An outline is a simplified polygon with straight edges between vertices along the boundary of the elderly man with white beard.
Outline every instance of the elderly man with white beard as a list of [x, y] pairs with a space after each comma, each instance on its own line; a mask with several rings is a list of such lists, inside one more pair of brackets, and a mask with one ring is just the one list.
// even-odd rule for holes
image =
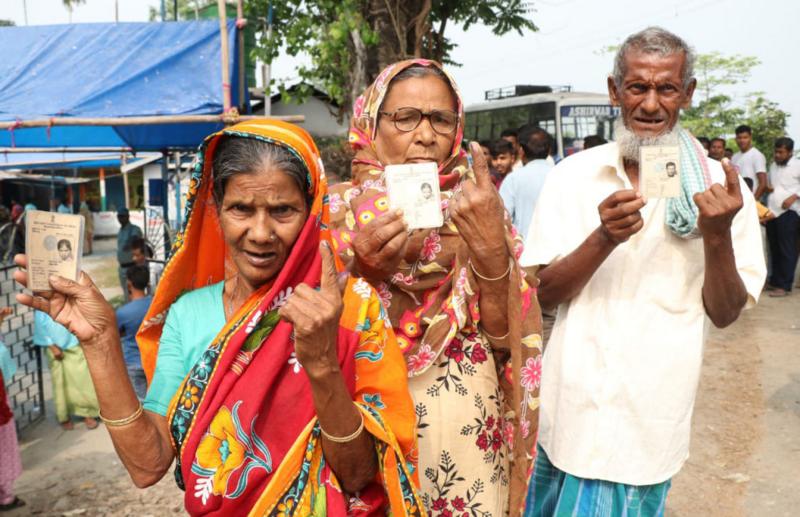
[[[694, 54], [680, 37], [656, 27], [629, 36], [616, 54], [613, 75], [608, 78], [609, 98], [622, 109], [616, 128], [617, 141], [576, 154], [560, 162], [549, 174], [533, 216], [521, 262], [525, 267], [538, 267], [538, 297], [543, 308], [557, 308], [557, 319], [543, 358], [538, 452], [526, 504], [526, 516], [575, 515], [586, 516], [663, 515], [669, 482], [688, 458], [691, 420], [708, 322], [722, 328], [736, 321], [742, 309], [755, 305], [767, 275], [754, 199], [730, 163], [708, 159], [700, 143], [679, 125], [680, 109], [689, 107], [696, 83], [692, 75]], [[640, 192], [639, 155], [643, 146], [679, 146], [681, 193], [677, 198], [646, 199]]]

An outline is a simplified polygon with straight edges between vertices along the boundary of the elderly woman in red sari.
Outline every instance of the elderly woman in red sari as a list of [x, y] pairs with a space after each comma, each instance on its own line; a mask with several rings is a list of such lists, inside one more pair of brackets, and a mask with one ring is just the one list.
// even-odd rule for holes
[[[139, 402], [127, 376], [112, 310], [85, 272], [77, 283], [58, 277], [51, 278], [52, 293], [19, 294], [18, 301], [48, 312], [79, 338], [87, 358], [105, 422], [121, 459], [138, 487], [158, 482], [177, 458], [176, 481], [186, 490], [185, 507], [191, 515], [337, 515], [390, 512], [395, 515], [416, 515], [421, 513], [413, 485], [412, 466], [406, 458], [414, 447], [413, 410], [407, 391], [405, 365], [376, 294], [365, 281], [338, 274], [328, 237], [327, 191], [318, 152], [309, 135], [295, 126], [271, 121], [242, 123], [210, 136], [202, 146], [189, 191], [186, 225], [179, 237], [139, 336], [143, 367], [152, 379], [144, 407]], [[25, 285], [24, 271], [14, 277]], [[17, 263], [24, 268], [25, 256], [18, 256]]]
[[[358, 275], [368, 279], [379, 291], [406, 357], [419, 428], [419, 466], [422, 497], [428, 512], [496, 516], [520, 513], [535, 443], [541, 358], [540, 315], [533, 289], [524, 280], [517, 262], [522, 246], [493, 184], [480, 146], [471, 144], [472, 163], [461, 148], [464, 113], [456, 84], [436, 62], [412, 59], [388, 66], [355, 104], [349, 141], [355, 150], [351, 182], [335, 186], [331, 192], [331, 216], [337, 253]], [[408, 232], [402, 214], [390, 211], [383, 174], [384, 166], [432, 162], [438, 166], [443, 226]]]

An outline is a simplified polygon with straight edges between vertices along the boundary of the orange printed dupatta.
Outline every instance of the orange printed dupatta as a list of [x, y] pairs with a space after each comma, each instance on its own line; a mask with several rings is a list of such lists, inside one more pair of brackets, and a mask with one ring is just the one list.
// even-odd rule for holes
[[300, 158], [309, 172], [307, 186], [312, 203], [310, 214], [284, 266], [272, 283], [256, 291], [223, 328], [185, 378], [173, 400], [168, 414], [169, 428], [177, 456], [176, 481], [186, 490], [185, 507], [191, 515], [384, 515], [420, 515], [422, 511], [414, 487], [415, 432], [413, 407], [407, 388], [405, 363], [383, 308], [374, 290], [364, 280], [350, 278], [343, 294], [344, 307], [338, 334], [338, 355], [345, 382], [365, 420], [365, 430], [373, 435], [380, 475], [358, 495], [345, 494], [324, 457], [308, 379], [294, 352], [291, 325], [278, 317], [278, 310], [298, 284], [320, 285], [321, 258], [318, 250], [320, 239], [329, 240], [326, 180], [313, 139], [299, 127], [277, 121], [265, 120], [238, 124], [208, 137], [200, 149], [187, 200], [186, 224], [176, 242], [139, 337], [143, 365], [152, 379], [162, 326], [169, 307], [183, 292], [221, 281], [230, 267], [226, 267], [225, 248], [212, 198], [212, 160], [220, 136], [234, 136], [258, 139], [282, 146]]

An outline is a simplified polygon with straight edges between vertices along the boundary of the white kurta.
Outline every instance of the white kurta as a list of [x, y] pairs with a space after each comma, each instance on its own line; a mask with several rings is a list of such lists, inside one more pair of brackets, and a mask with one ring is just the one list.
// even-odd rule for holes
[[[660, 483], [675, 475], [688, 457], [691, 418], [700, 372], [707, 320], [701, 294], [705, 265], [702, 239], [679, 239], [665, 224], [665, 199], [650, 199], [642, 211], [644, 228], [613, 251], [577, 296], [559, 307], [555, 326], [545, 351], [541, 395], [539, 442], [555, 466], [574, 476], [637, 485]], [[523, 266], [547, 265], [575, 250], [600, 224], [597, 206], [616, 190], [632, 188], [620, 161], [616, 142], [575, 154], [559, 163], [548, 176], [531, 222], [521, 262]], [[755, 305], [766, 275], [759, 225], [753, 197], [740, 180], [745, 204], [733, 221], [732, 234], [737, 267], [749, 295], [747, 305]], [[719, 162], [708, 160], [712, 180], [724, 185], [725, 177]]]

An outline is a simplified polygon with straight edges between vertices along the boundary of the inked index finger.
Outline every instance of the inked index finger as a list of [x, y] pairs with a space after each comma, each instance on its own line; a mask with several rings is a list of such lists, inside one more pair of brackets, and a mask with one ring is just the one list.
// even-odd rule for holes
[[321, 258], [321, 278], [320, 283], [321, 291], [325, 292], [339, 289], [337, 280], [338, 276], [338, 273], [332, 251], [330, 246], [327, 241], [322, 241], [319, 247]]
[[475, 182], [477, 186], [483, 188], [494, 187], [491, 178], [488, 165], [484, 154], [478, 142], [472, 141], [469, 145], [470, 152], [473, 164], [473, 172], [475, 176]]
[[726, 178], [726, 189], [728, 193], [733, 196], [741, 196], [741, 191], [739, 179], [739, 175], [735, 167], [728, 158], [723, 158], [721, 162]]

